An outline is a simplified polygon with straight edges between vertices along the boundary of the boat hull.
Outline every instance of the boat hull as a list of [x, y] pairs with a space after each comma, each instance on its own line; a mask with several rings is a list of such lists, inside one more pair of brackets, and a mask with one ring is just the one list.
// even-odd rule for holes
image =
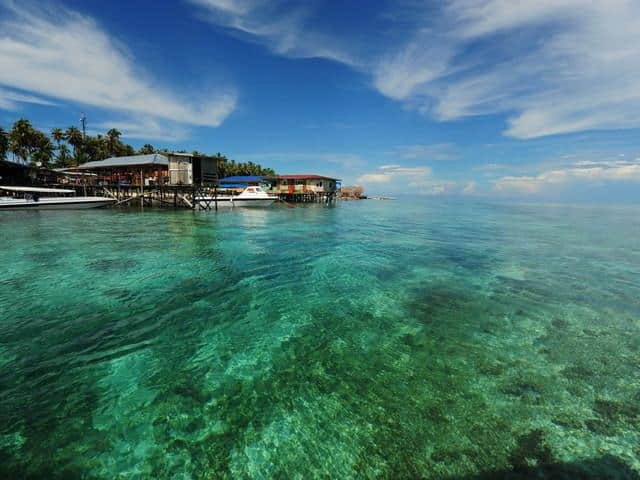
[[115, 203], [115, 199], [104, 197], [76, 197], [72, 198], [56, 198], [46, 199], [42, 198], [38, 201], [18, 199], [0, 200], [0, 211], [11, 210], [45, 210], [78, 209], [86, 209], [102, 207]]
[[[246, 208], [263, 208], [268, 207], [275, 202], [275, 198], [243, 198], [217, 197], [217, 208], [224, 208], [239, 207]], [[216, 199], [213, 197], [204, 197], [197, 199], [200, 209], [215, 208]]]

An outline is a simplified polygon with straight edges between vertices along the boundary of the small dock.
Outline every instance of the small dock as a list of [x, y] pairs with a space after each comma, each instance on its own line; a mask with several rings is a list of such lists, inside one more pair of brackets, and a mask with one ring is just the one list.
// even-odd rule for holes
[[[217, 203], [215, 199], [219, 194], [216, 187], [191, 185], [178, 186], [174, 185], [157, 185], [153, 186], [135, 185], [68, 185], [64, 187], [74, 189], [79, 196], [90, 195], [110, 197], [116, 200], [115, 206], [123, 205], [165, 208], [177, 208], [211, 210], [217, 209]], [[195, 198], [212, 197], [214, 199], [196, 201]]]

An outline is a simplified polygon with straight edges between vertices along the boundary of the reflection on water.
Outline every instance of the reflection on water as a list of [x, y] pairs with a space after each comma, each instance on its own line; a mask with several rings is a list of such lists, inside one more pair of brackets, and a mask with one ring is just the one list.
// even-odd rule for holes
[[0, 474], [1, 478], [492, 478], [509, 474], [513, 478], [639, 478], [640, 466], [640, 222], [638, 209], [480, 204], [406, 200], [395, 202], [348, 202], [330, 208], [314, 205], [212, 212], [115, 210], [76, 212], [11, 212], [1, 213], [0, 288]]

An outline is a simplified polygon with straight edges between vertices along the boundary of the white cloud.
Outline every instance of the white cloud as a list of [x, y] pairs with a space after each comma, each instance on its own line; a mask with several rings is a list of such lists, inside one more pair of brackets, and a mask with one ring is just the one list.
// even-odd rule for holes
[[496, 180], [494, 184], [495, 192], [532, 194], [542, 192], [549, 188], [578, 183], [597, 184], [608, 182], [640, 182], [640, 162], [625, 162], [621, 164], [609, 161], [597, 162], [578, 161], [571, 167], [546, 171], [534, 176], [505, 176]]
[[0, 108], [13, 111], [18, 110], [21, 103], [25, 103], [54, 106], [56, 103], [37, 96], [21, 93], [12, 89], [0, 88]]
[[387, 54], [376, 65], [373, 70], [373, 79], [374, 85], [382, 94], [397, 100], [405, 100], [412, 95], [417, 87], [427, 84], [445, 74], [449, 68], [449, 63], [453, 54], [453, 49], [449, 47], [446, 39], [440, 38], [431, 31], [426, 31], [419, 34], [398, 51]]
[[[440, 120], [453, 120], [469, 116], [497, 113], [511, 113], [506, 134], [520, 139], [592, 129], [614, 129], [640, 126], [640, 94], [636, 80], [640, 74], [640, 50], [635, 47], [640, 40], [640, 3], [630, 0], [611, 0], [607, 2], [585, 2], [581, 0], [545, 0], [513, 3], [502, 0], [449, 0], [440, 20], [443, 29], [451, 33], [445, 36], [439, 29], [425, 36], [423, 42], [427, 51], [434, 40], [438, 45], [438, 53], [424, 57], [412, 38], [391, 60], [383, 59], [378, 67], [374, 83], [381, 92], [392, 98], [401, 99]], [[425, 67], [435, 71], [435, 75], [425, 75]], [[394, 76], [393, 82], [383, 81], [388, 76]]]
[[529, 2], [502, 0], [447, 0], [440, 2], [393, 1], [393, 11], [378, 12], [376, 28], [359, 30], [361, 18], [344, 29], [317, 19], [316, 2], [290, 4], [282, 0], [188, 0], [206, 10], [208, 21], [231, 29], [268, 46], [273, 52], [291, 57], [318, 57], [340, 62], [371, 75], [372, 86], [382, 94], [441, 121], [450, 121], [476, 115], [505, 114], [509, 116], [505, 135], [522, 139], [594, 129], [616, 129], [640, 126], [640, 89], [636, 86], [640, 73], [640, 28], [640, 2], [633, 0], [588, 1], [582, 0], [538, 0]]
[[112, 120], [101, 122], [94, 125], [90, 124], [90, 134], [102, 134], [112, 128], [115, 128], [122, 132], [122, 138], [141, 139], [149, 141], [178, 142], [188, 138], [188, 130], [182, 125], [160, 121], [152, 117], [146, 116], [135, 116], [128, 119]]
[[367, 173], [360, 176], [357, 180], [358, 183], [366, 184], [369, 183], [389, 183], [395, 179], [403, 179], [405, 184], [412, 180], [413, 182], [422, 181], [431, 177], [432, 171], [430, 167], [426, 166], [405, 167], [400, 165], [385, 165], [378, 167], [379, 172]]
[[[139, 68], [134, 58], [117, 40], [111, 37], [92, 19], [60, 6], [44, 7], [10, 1], [1, 1], [0, 42], [0, 85], [11, 90], [0, 90], [0, 101], [7, 107], [9, 102], [48, 102], [52, 99], [70, 101], [102, 108], [193, 125], [218, 126], [235, 108], [235, 95], [231, 92], [221, 93], [199, 92], [189, 97], [179, 95], [165, 88], [148, 73]], [[7, 94], [13, 89], [29, 92], [29, 97], [18, 98]]]
[[476, 185], [477, 186], [475, 181], [469, 181], [463, 188], [461, 192], [462, 194], [469, 195], [475, 193], [476, 189]]
[[419, 144], [398, 146], [393, 153], [404, 159], [411, 160], [432, 160], [441, 161], [457, 159], [459, 156], [455, 145], [448, 143], [441, 143], [437, 144]]
[[390, 175], [382, 173], [369, 173], [361, 176], [357, 179], [357, 183], [367, 185], [365, 184], [378, 183], [388, 183], [394, 178]]
[[292, 5], [280, 0], [186, 0], [204, 10], [204, 19], [216, 25], [227, 27], [251, 40], [262, 42], [274, 53], [296, 58], [324, 58], [356, 67], [360, 66], [359, 61], [345, 45], [342, 39], [325, 32], [309, 21], [312, 14], [311, 3], [300, 2]]
[[413, 166], [409, 167], [398, 165], [384, 165], [379, 167], [377, 172], [366, 173], [357, 178], [356, 183], [365, 187], [370, 187], [374, 189], [382, 187], [390, 191], [405, 193], [414, 193], [426, 195], [438, 195], [446, 193], [450, 193], [455, 186], [455, 182], [452, 182], [433, 178], [431, 168], [427, 166]]

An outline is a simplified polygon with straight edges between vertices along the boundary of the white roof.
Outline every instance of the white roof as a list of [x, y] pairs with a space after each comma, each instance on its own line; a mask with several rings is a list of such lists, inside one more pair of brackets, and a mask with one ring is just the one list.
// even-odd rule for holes
[[26, 192], [49, 193], [75, 193], [75, 190], [65, 189], [40, 188], [38, 187], [20, 187], [4, 186], [0, 186], [0, 189], [8, 191], [21, 192]]
[[111, 168], [135, 166], [141, 166], [168, 165], [168, 159], [166, 156], [159, 154], [148, 154], [144, 155], [140, 155], [117, 157], [113, 157], [102, 160], [88, 162], [78, 166], [76, 169], [92, 169]]

